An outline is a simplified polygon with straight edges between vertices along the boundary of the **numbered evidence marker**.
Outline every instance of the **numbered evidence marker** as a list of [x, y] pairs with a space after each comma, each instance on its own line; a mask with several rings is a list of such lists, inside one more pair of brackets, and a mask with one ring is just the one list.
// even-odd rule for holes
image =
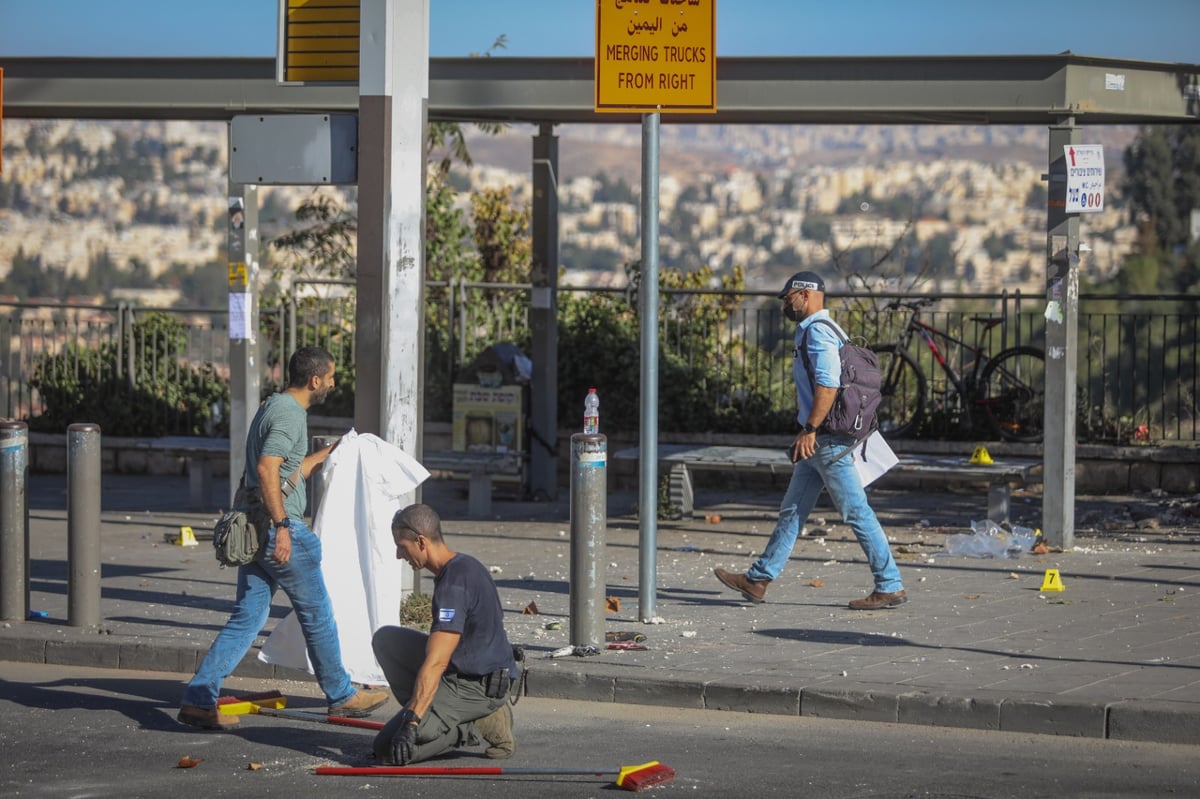
[[1058, 569], [1047, 569], [1045, 573], [1043, 582], [1039, 591], [1046, 592], [1061, 592], [1065, 589]]

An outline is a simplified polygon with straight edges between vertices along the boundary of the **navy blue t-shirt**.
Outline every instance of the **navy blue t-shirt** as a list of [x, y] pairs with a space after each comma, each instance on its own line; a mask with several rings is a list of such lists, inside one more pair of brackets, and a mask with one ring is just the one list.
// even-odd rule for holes
[[446, 631], [460, 634], [460, 641], [451, 657], [448, 671], [470, 676], [483, 676], [507, 667], [514, 679], [518, 675], [512, 649], [503, 626], [503, 611], [495, 584], [483, 564], [469, 555], [457, 553], [436, 577], [432, 599], [432, 619], [431, 632]]

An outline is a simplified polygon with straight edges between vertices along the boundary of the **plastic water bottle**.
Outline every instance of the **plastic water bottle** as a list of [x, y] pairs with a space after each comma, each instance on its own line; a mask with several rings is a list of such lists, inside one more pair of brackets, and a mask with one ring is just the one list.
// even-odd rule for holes
[[585, 398], [584, 413], [584, 426], [583, 430], [584, 434], [598, 434], [599, 430], [599, 397], [595, 388], [589, 388], [588, 396]]

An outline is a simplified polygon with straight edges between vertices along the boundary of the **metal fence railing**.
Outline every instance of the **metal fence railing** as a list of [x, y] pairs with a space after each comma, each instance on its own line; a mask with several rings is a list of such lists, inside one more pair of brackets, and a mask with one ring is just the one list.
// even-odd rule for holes
[[[229, 356], [226, 309], [144, 308], [124, 304], [84, 306], [62, 304], [0, 303], [0, 417], [29, 420], [34, 429], [68, 424], [52, 406], [70, 392], [87, 397], [92, 414], [122, 412], [158, 434], [218, 435], [227, 427]], [[1194, 442], [1200, 439], [1200, 325], [1196, 299], [1182, 296], [1105, 297], [1081, 296], [1077, 374], [1077, 438], [1082, 442], [1123, 443], [1140, 440]], [[791, 329], [772, 293], [661, 290], [660, 349], [697, 381], [695, 389], [715, 411], [762, 408], [785, 415], [795, 405], [791, 377]], [[503, 341], [529, 348], [529, 285], [432, 283], [426, 285], [426, 416], [449, 419], [449, 388], [487, 345]], [[260, 307], [259, 335], [264, 393], [282, 387], [287, 353], [307, 343], [325, 346], [352, 376], [355, 345], [353, 286], [321, 280], [300, 286], [281, 302]], [[1001, 314], [1008, 321], [987, 334], [990, 353], [1018, 343], [1043, 347], [1045, 323], [1042, 298], [1005, 295], [939, 295], [921, 319], [972, 344], [980, 334], [974, 317]], [[907, 316], [883, 308], [892, 295], [837, 295], [829, 301], [836, 317], [850, 333], [873, 343], [893, 343]], [[634, 314], [637, 300], [624, 291], [560, 288], [560, 309], [568, 298], [586, 298], [611, 305], [614, 313]], [[944, 391], [930, 351], [923, 347], [912, 352], [931, 380], [930, 392]], [[961, 366], [964, 353], [948, 350], [942, 355]], [[926, 435], [952, 435], [934, 424]], [[572, 322], [560, 313], [560, 333]], [[352, 415], [345, 407], [327, 410]]]

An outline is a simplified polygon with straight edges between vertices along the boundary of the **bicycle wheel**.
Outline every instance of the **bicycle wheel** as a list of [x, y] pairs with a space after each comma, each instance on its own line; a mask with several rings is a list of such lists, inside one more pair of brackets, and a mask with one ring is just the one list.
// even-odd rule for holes
[[1022, 442], [1040, 442], [1044, 432], [1045, 365], [1043, 352], [1035, 347], [1022, 346], [1005, 350], [992, 359], [983, 370], [977, 392], [976, 405], [984, 410], [992, 428], [1003, 440]]
[[878, 357], [882, 380], [881, 390], [882, 401], [877, 412], [877, 421], [880, 432], [889, 437], [905, 437], [915, 432], [922, 418], [926, 386], [926, 379], [916, 361], [908, 352], [896, 349], [895, 345], [875, 345], [870, 348]]

